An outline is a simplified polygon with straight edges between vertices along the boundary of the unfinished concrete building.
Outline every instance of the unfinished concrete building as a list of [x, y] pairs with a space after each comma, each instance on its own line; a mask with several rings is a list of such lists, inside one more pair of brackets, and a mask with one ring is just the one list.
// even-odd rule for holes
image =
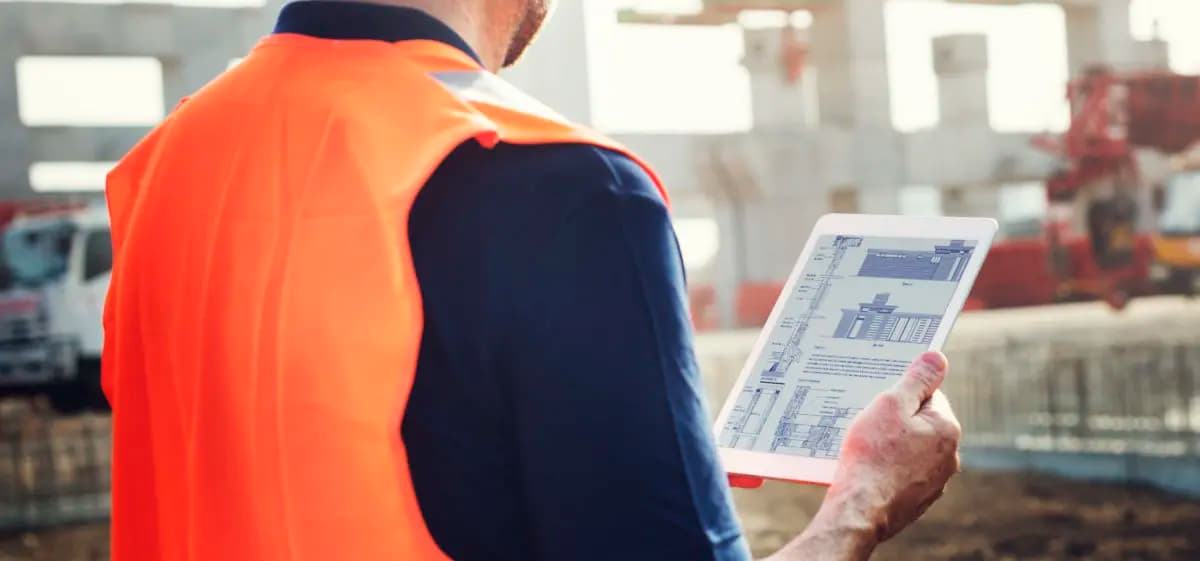
[[[937, 127], [904, 135], [893, 128], [889, 97], [888, 75], [883, 0], [784, 0], [750, 3], [727, 0], [705, 0], [706, 15], [750, 5], [810, 11], [813, 21], [807, 29], [807, 66], [817, 70], [819, 119], [804, 116], [804, 76], [791, 80], [778, 62], [785, 54], [778, 29], [747, 29], [745, 66], [749, 74], [754, 121], [749, 132], [709, 135], [623, 135], [619, 138], [655, 165], [670, 187], [677, 217], [713, 217], [719, 226], [719, 251], [710, 264], [690, 272], [693, 286], [713, 288], [712, 322], [720, 326], [736, 323], [735, 304], [744, 287], [783, 280], [813, 221], [827, 211], [897, 213], [899, 186], [926, 185], [941, 188], [944, 213], [996, 215], [998, 184], [1044, 179], [1054, 167], [1053, 159], [1031, 147], [1030, 134], [996, 133], [989, 124], [987, 78], [989, 64], [986, 40], [981, 34], [937, 37], [933, 44], [941, 118]], [[219, 73], [267, 32], [281, 3], [276, 0], [261, 8], [204, 8], [154, 4], [70, 4], [35, 2], [0, 3], [0, 70], [0, 112], [0, 197], [13, 198], [37, 196], [30, 183], [30, 166], [47, 162], [110, 162], [118, 159], [147, 129], [143, 126], [26, 126], [19, 118], [15, 65], [22, 56], [152, 56], [161, 62], [165, 108]], [[587, 123], [591, 118], [586, 7], [583, 1], [562, 1], [553, 23], [525, 61], [507, 77], [570, 118]], [[1105, 63], [1120, 69], [1164, 66], [1167, 52], [1161, 42], [1136, 42], [1129, 33], [1129, 0], [1062, 0], [1067, 28], [1069, 67], [1076, 74], [1088, 64]]]

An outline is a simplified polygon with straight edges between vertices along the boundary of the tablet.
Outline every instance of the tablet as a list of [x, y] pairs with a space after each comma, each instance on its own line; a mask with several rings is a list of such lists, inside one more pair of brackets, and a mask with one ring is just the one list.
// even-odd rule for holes
[[845, 431], [854, 416], [878, 394], [891, 387], [911, 362], [924, 351], [941, 349], [969, 293], [998, 228], [993, 219], [829, 214], [818, 220], [739, 377], [718, 416], [714, 427], [722, 463], [728, 474], [820, 484], [831, 483]]

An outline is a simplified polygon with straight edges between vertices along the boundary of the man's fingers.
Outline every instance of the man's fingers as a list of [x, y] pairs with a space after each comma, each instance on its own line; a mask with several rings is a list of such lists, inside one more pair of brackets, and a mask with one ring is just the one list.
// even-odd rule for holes
[[899, 397], [905, 413], [913, 415], [931, 398], [940, 387], [944, 379], [948, 363], [944, 355], [939, 352], [926, 352], [916, 359], [902, 376], [892, 391]]
[[918, 414], [926, 417], [933, 426], [942, 434], [952, 438], [956, 441], [961, 438], [962, 430], [960, 423], [954, 413], [951, 405], [944, 393], [938, 390], [923, 404]]
[[939, 390], [933, 393], [925, 402], [922, 407], [922, 411], [926, 411], [947, 417], [953, 417], [954, 415], [950, 402], [943, 392]]
[[927, 499], [919, 506], [918, 511], [919, 513], [918, 518], [922, 515], [934, 504], [944, 496], [945, 491], [945, 487], [940, 489], [933, 495]]

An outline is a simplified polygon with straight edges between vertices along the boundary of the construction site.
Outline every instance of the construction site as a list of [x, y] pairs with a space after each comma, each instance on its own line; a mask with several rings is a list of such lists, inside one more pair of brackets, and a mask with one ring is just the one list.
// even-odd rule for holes
[[[1161, 36], [1134, 38], [1132, 14], [1154, 13], [1155, 0], [791, 0], [683, 2], [685, 9], [563, 1], [529, 56], [502, 76], [574, 121], [596, 123], [591, 50], [607, 48], [595, 35], [597, 12], [608, 26], [736, 30], [751, 119], [746, 130], [711, 132], [620, 132], [612, 134], [655, 167], [669, 189], [687, 269], [697, 353], [713, 412], [731, 391], [816, 219], [828, 212], [996, 217], [1002, 227], [946, 348], [951, 373], [944, 388], [963, 424], [963, 472], [926, 517], [882, 548], [874, 560], [995, 561], [1007, 560], [1200, 561], [1200, 298], [1200, 71], [1179, 70], [1180, 46]], [[110, 419], [99, 385], [102, 309], [113, 259], [107, 217], [100, 194], [103, 172], [149, 130], [147, 123], [75, 122], [31, 118], [20, 82], [37, 63], [49, 74], [56, 59], [91, 57], [152, 59], [161, 70], [161, 106], [153, 117], [237, 62], [269, 29], [281, 4], [229, 7], [0, 1], [0, 412], [0, 561], [94, 561], [108, 558]], [[936, 123], [899, 130], [890, 91], [908, 78], [889, 66], [888, 7], [907, 3], [1015, 11], [1033, 5], [1053, 10], [1065, 41], [1065, 80], [1057, 85], [1064, 122], [1044, 130], [997, 130], [993, 121], [995, 40], [984, 33], [944, 33], [926, 43], [936, 81]], [[762, 488], [735, 490], [739, 515], [755, 555], [769, 555], [803, 528], [819, 506], [823, 488], [772, 481]], [[1035, 190], [1035, 212], [1010, 213], [1006, 199]]]

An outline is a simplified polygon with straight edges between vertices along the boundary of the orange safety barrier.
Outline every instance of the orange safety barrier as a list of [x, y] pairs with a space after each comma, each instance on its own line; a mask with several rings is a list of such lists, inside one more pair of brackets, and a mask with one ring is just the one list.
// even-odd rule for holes
[[736, 304], [736, 326], [741, 327], [756, 327], [765, 324], [783, 288], [783, 282], [754, 282], [743, 284], [739, 287]]
[[693, 328], [697, 331], [707, 331], [717, 329], [719, 325], [719, 320], [716, 309], [716, 292], [714, 286], [704, 285], [702, 286], [694, 286], [689, 288], [689, 303]]

